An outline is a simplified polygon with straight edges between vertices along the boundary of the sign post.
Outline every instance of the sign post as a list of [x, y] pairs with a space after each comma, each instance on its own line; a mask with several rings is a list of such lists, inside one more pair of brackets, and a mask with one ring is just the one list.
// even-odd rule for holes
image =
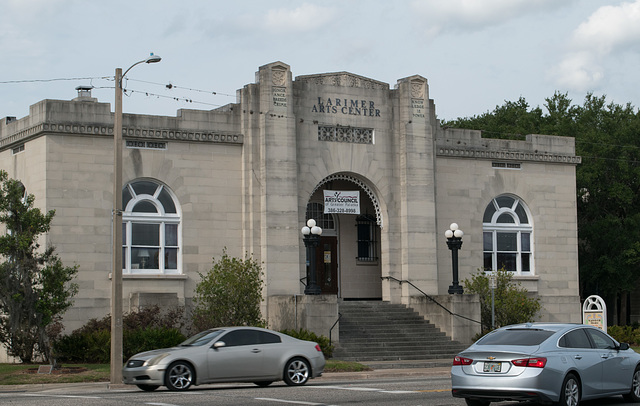
[[489, 276], [489, 284], [491, 291], [491, 301], [492, 317], [491, 326], [492, 330], [495, 329], [495, 290], [497, 287], [497, 281], [496, 274], [492, 272]]
[[605, 332], [607, 331], [606, 304], [600, 296], [596, 295], [591, 295], [584, 301], [582, 310], [583, 316], [583, 324], [591, 325], [599, 328]]

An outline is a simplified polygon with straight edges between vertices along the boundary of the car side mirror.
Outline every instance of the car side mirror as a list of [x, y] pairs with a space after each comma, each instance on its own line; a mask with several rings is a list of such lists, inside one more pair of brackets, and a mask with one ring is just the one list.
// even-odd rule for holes
[[628, 350], [630, 348], [628, 343], [620, 343], [619, 347], [618, 348], [619, 352], [620, 351]]
[[214, 343], [213, 347], [214, 349], [218, 349], [226, 346], [226, 343], [222, 341], [218, 341]]

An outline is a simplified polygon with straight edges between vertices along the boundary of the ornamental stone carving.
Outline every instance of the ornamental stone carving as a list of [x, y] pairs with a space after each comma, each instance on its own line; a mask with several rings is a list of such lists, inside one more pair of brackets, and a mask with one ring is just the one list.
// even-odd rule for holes
[[345, 72], [341, 72], [339, 73], [333, 73], [317, 75], [299, 76], [295, 78], [296, 82], [303, 83], [308, 83], [318, 85], [322, 85], [359, 88], [379, 90], [389, 89], [388, 84]]
[[272, 72], [272, 81], [274, 86], [285, 86], [286, 82], [286, 75], [287, 71], [285, 70], [277, 69], [273, 69]]

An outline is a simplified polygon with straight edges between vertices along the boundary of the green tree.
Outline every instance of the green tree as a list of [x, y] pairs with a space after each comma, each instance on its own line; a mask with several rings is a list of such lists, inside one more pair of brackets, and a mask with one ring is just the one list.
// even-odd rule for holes
[[51, 246], [41, 251], [38, 240], [41, 235], [49, 231], [55, 212], [52, 210], [45, 214], [33, 206], [35, 199], [33, 195], [24, 196], [25, 189], [21, 182], [8, 178], [6, 171], [0, 171], [0, 223], [4, 224], [6, 233], [0, 237], [0, 254], [2, 261], [0, 265], [0, 342], [7, 347], [9, 354], [17, 357], [24, 362], [32, 362], [35, 356], [42, 355], [48, 362], [55, 363], [51, 353], [50, 334], [60, 322], [62, 314], [72, 305], [71, 299], [77, 292], [77, 285], [71, 282], [78, 271], [78, 267], [65, 267]]
[[[599, 294], [615, 305], [618, 299], [627, 295], [637, 284], [640, 274], [640, 113], [632, 104], [621, 105], [606, 101], [606, 97], [587, 94], [582, 105], [575, 105], [565, 94], [557, 92], [545, 101], [546, 115], [540, 108], [530, 109], [522, 97], [517, 103], [508, 102], [483, 115], [443, 122], [446, 126], [482, 130], [484, 136], [505, 138], [532, 133], [575, 137], [576, 155], [582, 156], [582, 163], [576, 168], [576, 190], [579, 244], [580, 283], [581, 295]], [[614, 311], [614, 323], [617, 315]]]
[[[521, 287], [520, 283], [515, 283], [512, 279], [513, 276], [511, 272], [502, 269], [495, 272], [496, 280], [496, 287], [494, 290], [494, 304], [495, 324], [496, 328], [507, 325], [534, 321], [541, 307], [539, 298], [535, 297], [530, 297], [526, 289]], [[483, 270], [480, 270], [476, 273], [471, 275], [471, 278], [463, 280], [463, 284], [466, 292], [479, 295], [481, 307], [481, 315], [482, 331], [487, 332], [491, 330], [492, 312], [492, 296], [489, 281], [489, 274]]]
[[200, 330], [215, 327], [248, 325], [253, 326], [262, 326], [267, 325], [261, 316], [260, 305], [262, 301], [263, 275], [261, 265], [249, 255], [242, 259], [229, 257], [225, 248], [221, 259], [216, 262], [215, 257], [213, 267], [206, 275], [200, 274], [201, 280], [196, 286], [194, 299], [193, 322], [195, 327]]

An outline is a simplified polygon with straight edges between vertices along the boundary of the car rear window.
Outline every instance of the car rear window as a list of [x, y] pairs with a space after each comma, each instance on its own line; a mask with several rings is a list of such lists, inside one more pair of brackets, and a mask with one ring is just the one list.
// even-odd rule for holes
[[496, 331], [487, 335], [478, 341], [476, 344], [481, 345], [506, 345], [529, 346], [539, 345], [552, 335], [554, 334], [554, 331], [526, 328], [528, 329], [509, 329]]

